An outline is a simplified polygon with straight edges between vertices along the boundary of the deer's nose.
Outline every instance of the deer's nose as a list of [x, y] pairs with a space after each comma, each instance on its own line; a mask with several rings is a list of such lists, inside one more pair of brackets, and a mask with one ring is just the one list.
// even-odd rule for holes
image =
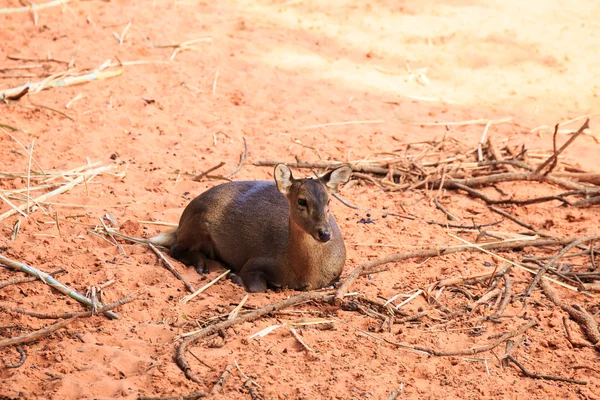
[[321, 229], [318, 231], [319, 239], [322, 242], [328, 242], [331, 238], [331, 232], [328, 230], [321, 230]]

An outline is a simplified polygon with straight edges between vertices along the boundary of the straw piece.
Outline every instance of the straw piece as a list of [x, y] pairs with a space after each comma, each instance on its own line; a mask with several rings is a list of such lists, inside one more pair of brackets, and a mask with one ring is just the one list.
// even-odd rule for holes
[[0, 100], [7, 99], [20, 93], [27, 88], [32, 95], [42, 90], [52, 88], [70, 86], [84, 83], [96, 80], [100, 80], [120, 76], [125, 71], [122, 68], [114, 71], [95, 71], [87, 74], [76, 76], [66, 77], [62, 76], [56, 77], [54, 75], [40, 82], [29, 83], [15, 88], [7, 89], [0, 91]]
[[[101, 173], [109, 170], [113, 168], [112, 166], [106, 166], [94, 169], [85, 172], [85, 174], [79, 176], [72, 181], [50, 192], [40, 196], [33, 200], [34, 203], [43, 202], [52, 197], [63, 193], [71, 189], [80, 183], [81, 183], [88, 177], [93, 177]], [[27, 204], [22, 204], [24, 205], [19, 206], [0, 215], [0, 222], [16, 213], [21, 211], [27, 208]]]
[[180, 303], [184, 303], [184, 304], [188, 302], [208, 288], [213, 285], [223, 277], [230, 273], [230, 270], [226, 270], [226, 271], [201, 288], [199, 289], [195, 292], [187, 296], [186, 296], [180, 300]]

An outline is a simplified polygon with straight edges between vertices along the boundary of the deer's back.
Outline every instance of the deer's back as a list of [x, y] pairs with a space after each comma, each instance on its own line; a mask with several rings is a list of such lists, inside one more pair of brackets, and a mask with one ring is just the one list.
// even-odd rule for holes
[[177, 234], [180, 243], [193, 248], [201, 235], [206, 234], [210, 237], [215, 255], [222, 261], [235, 270], [239, 270], [249, 258], [266, 257], [282, 261], [287, 245], [289, 218], [289, 205], [287, 200], [277, 189], [275, 183], [266, 181], [239, 181], [219, 185], [210, 189], [194, 199], [183, 212]]

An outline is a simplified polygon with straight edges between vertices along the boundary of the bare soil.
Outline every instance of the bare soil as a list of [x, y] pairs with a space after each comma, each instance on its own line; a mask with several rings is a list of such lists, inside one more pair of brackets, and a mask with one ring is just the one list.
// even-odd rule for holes
[[[189, 200], [220, 181], [195, 182], [190, 178], [224, 161], [217, 175], [237, 167], [245, 138], [249, 149], [247, 162], [233, 180], [272, 179], [272, 168], [252, 165], [259, 160], [302, 161], [380, 159], [410, 143], [453, 138], [474, 149], [486, 124], [451, 124], [459, 121], [512, 118], [509, 122], [491, 126], [488, 134], [498, 142], [550, 155], [553, 128], [532, 130], [591, 113], [591, 129], [568, 148], [561, 159], [589, 172], [599, 172], [598, 115], [600, 105], [597, 67], [600, 63], [600, 2], [584, 0], [567, 9], [561, 1], [377, 1], [365, 2], [274, 1], [116, 0], [108, 1], [74, 1], [37, 11], [37, 27], [32, 12], [0, 13], [0, 88], [5, 89], [45, 79], [37, 74], [64, 71], [78, 48], [73, 69], [97, 68], [108, 59], [125, 64], [122, 76], [45, 90], [0, 107], [0, 123], [20, 129], [10, 133], [27, 147], [34, 141], [33, 157], [46, 172], [71, 170], [90, 162], [112, 165], [125, 175], [103, 174], [45, 202], [27, 218], [15, 215], [0, 221], [1, 254], [45, 271], [65, 268], [59, 280], [84, 294], [90, 286], [117, 280], [103, 291], [105, 304], [137, 292], [138, 299], [115, 310], [121, 319], [84, 318], [37, 342], [24, 346], [28, 358], [19, 369], [0, 368], [0, 397], [36, 399], [100, 399], [183, 394], [210, 390], [227, 365], [236, 364], [261, 387], [244, 388], [245, 379], [235, 367], [218, 398], [385, 399], [403, 383], [401, 398], [600, 398], [599, 353], [591, 347], [575, 348], [566, 340], [561, 311], [536, 290], [524, 310], [522, 301], [512, 303], [499, 323], [465, 321], [442, 327], [432, 318], [394, 326], [393, 332], [377, 332], [378, 320], [331, 306], [308, 304], [227, 330], [224, 345], [218, 338], [192, 346], [188, 359], [204, 386], [189, 381], [173, 361], [178, 335], [196, 329], [210, 318], [230, 312], [246, 294], [241, 288], [223, 279], [187, 304], [179, 303], [186, 289], [144, 245], [119, 241], [126, 256], [114, 245], [87, 232], [110, 212], [126, 234], [145, 238], [167, 228], [139, 221], [176, 222]], [[434, 205], [431, 190], [387, 192], [363, 180], [342, 190], [343, 197], [359, 207], [416, 216], [414, 221], [371, 211], [372, 223], [360, 223], [367, 215], [334, 201], [331, 208], [344, 234], [348, 255], [344, 276], [361, 262], [392, 253], [459, 243], [448, 234], [457, 232], [425, 223], [446, 218]], [[504, 348], [469, 357], [434, 357], [401, 350], [337, 321], [331, 329], [301, 328], [302, 339], [314, 352], [307, 352], [285, 327], [258, 339], [248, 337], [271, 325], [303, 318], [334, 318], [388, 340], [438, 349], [460, 349], [487, 344], [533, 317], [540, 319], [514, 354], [532, 372], [586, 380], [587, 385], [531, 379], [497, 361]], [[422, 288], [439, 279], [482, 272], [500, 264], [488, 254], [466, 253], [393, 264], [390, 270], [358, 279], [353, 288], [371, 298], [384, 298]], [[552, 202], [506, 209], [544, 232], [563, 237], [599, 233], [599, 207], [579, 209]], [[38, 281], [0, 288], [0, 304], [44, 312], [83, 311], [83, 306]], [[487, 223], [500, 219], [480, 201], [456, 192], [445, 192], [442, 203], [464, 223]], [[0, 130], [0, 172], [26, 174], [30, 156], [10, 137]], [[54, 322], [0, 310], [0, 339], [20, 335]], [[519, 199], [557, 193], [557, 188], [537, 183], [503, 183], [497, 187]], [[587, 296], [556, 287], [563, 300], [585, 306], [599, 322], [599, 295]], [[293, 290], [250, 295], [246, 306], [258, 307], [295, 294]], [[198, 288], [219, 275], [218, 269], [203, 277], [173, 260], [173, 264]], [[437, 299], [451, 309], [461, 309], [469, 302], [459, 294], [445, 290]], [[0, 190], [26, 188], [27, 178], [0, 176]], [[409, 314], [433, 308], [421, 295], [402, 308]], [[515, 293], [524, 291], [532, 275], [514, 269]], [[170, 63], [173, 47], [158, 47], [200, 38], [208, 38], [178, 52]], [[20, 360], [14, 347], [2, 347], [0, 357], [7, 364]], [[507, 219], [494, 229], [516, 233], [523, 229]], [[0, 267], [0, 281], [23, 275]], [[19, 0], [3, 0], [0, 8], [22, 8]], [[40, 63], [41, 69], [1, 69]], [[575, 323], [571, 324], [577, 339], [586, 341]], [[21, 227], [15, 240], [10, 240], [17, 219]], [[577, 130], [582, 120], [560, 128]], [[414, 124], [409, 121], [449, 123], [437, 125]], [[5, 202], [0, 202], [0, 213], [11, 209]], [[297, 176], [313, 174], [310, 170], [298, 170]], [[117, 39], [130, 24], [122, 44]], [[39, 60], [12, 60], [9, 56]]]

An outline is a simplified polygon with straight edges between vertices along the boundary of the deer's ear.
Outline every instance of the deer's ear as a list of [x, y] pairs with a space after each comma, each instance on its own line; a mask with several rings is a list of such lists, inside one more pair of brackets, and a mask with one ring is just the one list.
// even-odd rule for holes
[[278, 164], [275, 168], [274, 172], [274, 176], [277, 186], [278, 190], [286, 196], [289, 192], [294, 180], [291, 170], [287, 166], [283, 164]]
[[343, 166], [329, 172], [319, 178], [326, 186], [329, 193], [338, 193], [339, 185], [347, 183], [349, 181], [352, 171], [349, 166]]

